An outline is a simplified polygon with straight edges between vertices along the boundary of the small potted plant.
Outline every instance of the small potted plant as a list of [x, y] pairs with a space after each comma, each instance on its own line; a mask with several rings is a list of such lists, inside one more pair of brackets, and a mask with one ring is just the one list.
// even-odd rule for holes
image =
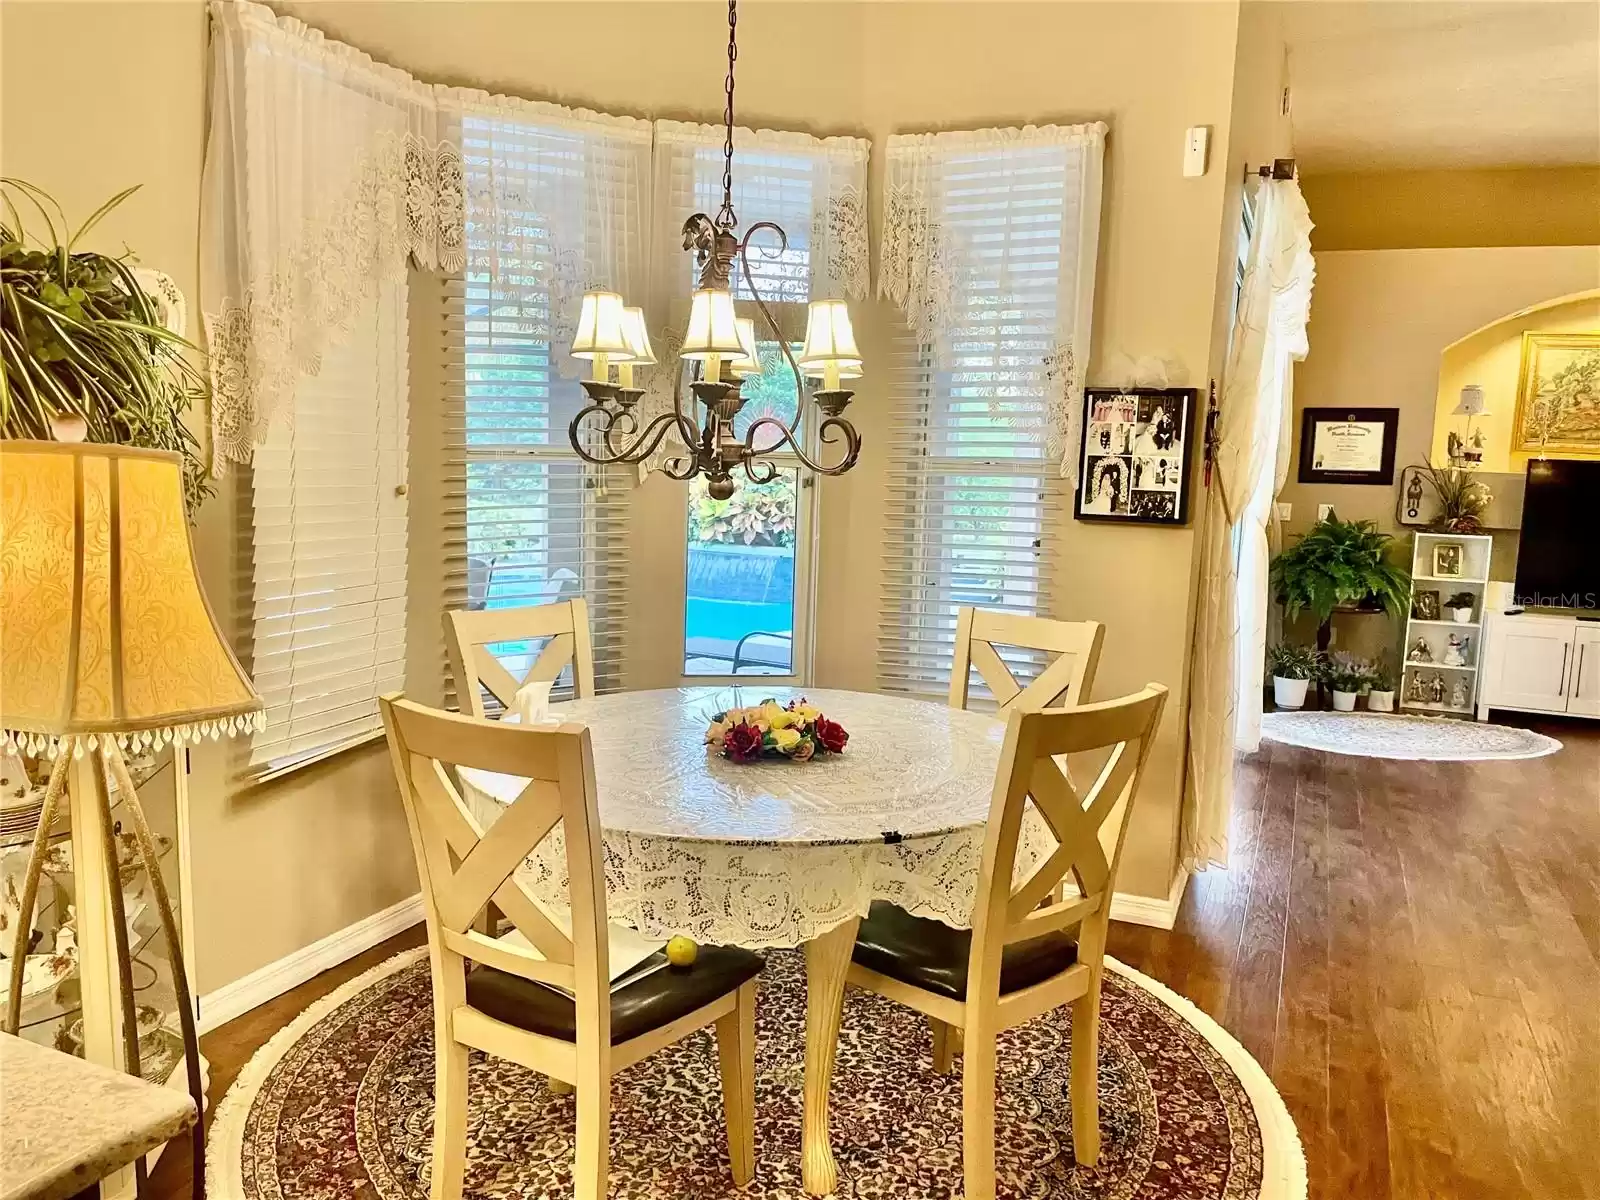
[[1285, 642], [1273, 646], [1269, 652], [1269, 662], [1272, 672], [1275, 705], [1281, 709], [1299, 709], [1304, 706], [1308, 684], [1316, 677], [1319, 665], [1319, 655], [1314, 649]]
[[1368, 693], [1368, 710], [1374, 712], [1394, 712], [1396, 673], [1393, 665], [1386, 655], [1375, 665], [1369, 679], [1370, 689]]
[[1374, 671], [1370, 663], [1353, 655], [1336, 653], [1327, 660], [1323, 670], [1323, 680], [1331, 688], [1334, 711], [1354, 712], [1360, 691], [1371, 684]]
[[1473, 617], [1475, 599], [1473, 594], [1469, 591], [1460, 591], [1453, 594], [1445, 600], [1443, 607], [1449, 611], [1454, 622], [1462, 624], [1470, 624]]

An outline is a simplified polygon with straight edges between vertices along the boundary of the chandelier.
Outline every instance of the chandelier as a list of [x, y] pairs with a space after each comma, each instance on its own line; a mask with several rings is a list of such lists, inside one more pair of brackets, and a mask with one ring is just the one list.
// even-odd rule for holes
[[[694, 252], [698, 275], [680, 358], [690, 363], [692, 392], [702, 409], [700, 426], [685, 412], [681, 389], [675, 382], [672, 411], [658, 415], [640, 430], [636, 409], [644, 390], [634, 386], [634, 369], [655, 363], [642, 308], [628, 307], [617, 292], [593, 291], [585, 293], [571, 355], [591, 362], [591, 377], [581, 383], [589, 399], [568, 427], [572, 448], [584, 460], [598, 465], [637, 464], [651, 456], [671, 432], [687, 446], [687, 454], [668, 458], [661, 469], [676, 480], [705, 476], [710, 497], [725, 500], [735, 493], [734, 471], [741, 469], [752, 483], [769, 483], [779, 467], [767, 456], [789, 447], [795, 458], [817, 474], [841, 475], [855, 465], [861, 438], [842, 413], [854, 394], [840, 383], [861, 376], [862, 362], [844, 300], [819, 300], [810, 302], [805, 340], [798, 360], [757, 288], [749, 257], [756, 234], [772, 234], [777, 249], [755, 249], [769, 259], [783, 255], [789, 241], [783, 229], [773, 221], [757, 221], [740, 237], [732, 199], [737, 0], [729, 0], [722, 204], [714, 217], [695, 212], [682, 226], [684, 250]], [[763, 415], [749, 423], [741, 439], [735, 432], [735, 420], [744, 405], [741, 380], [761, 374], [754, 320], [736, 316], [729, 276], [737, 260], [744, 285], [771, 329], [795, 379], [797, 404], [791, 421]], [[815, 381], [808, 395], [822, 415], [816, 427], [816, 442], [843, 451], [834, 463], [815, 462], [804, 447], [809, 379]]]

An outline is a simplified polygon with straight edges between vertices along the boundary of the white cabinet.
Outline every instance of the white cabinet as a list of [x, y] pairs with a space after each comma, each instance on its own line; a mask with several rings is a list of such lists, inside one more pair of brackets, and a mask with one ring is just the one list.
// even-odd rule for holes
[[1482, 678], [1478, 702], [1478, 717], [1485, 720], [1491, 707], [1582, 716], [1600, 717], [1600, 624], [1565, 617], [1536, 614], [1492, 614], [1487, 622]]
[[1573, 666], [1566, 710], [1569, 714], [1600, 717], [1600, 624], [1589, 622], [1578, 622], [1576, 631]]

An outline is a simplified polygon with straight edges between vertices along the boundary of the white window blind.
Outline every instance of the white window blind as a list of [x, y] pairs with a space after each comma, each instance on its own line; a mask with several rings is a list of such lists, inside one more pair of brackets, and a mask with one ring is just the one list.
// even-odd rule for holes
[[381, 729], [376, 698], [405, 686], [407, 535], [407, 312], [405, 283], [381, 282], [355, 313], [347, 338], [324, 353], [318, 374], [299, 378], [292, 400], [292, 412], [276, 422], [254, 455], [251, 477], [253, 540], [253, 628], [249, 667], [266, 707], [267, 726], [252, 740], [250, 765], [261, 773], [276, 770], [362, 739]]
[[[913, 330], [900, 343], [894, 386], [883, 613], [879, 630], [880, 682], [885, 689], [942, 695], [949, 683], [957, 608], [966, 605], [1024, 614], [1051, 613], [1055, 538], [1067, 491], [1054, 455], [1071, 346], [1087, 347], [1087, 318], [1098, 213], [1099, 137], [1085, 140], [1077, 129], [1034, 138], [962, 134], [891, 138], [889, 150], [890, 226], [885, 235], [885, 290], [901, 302]], [[1008, 664], [1020, 680], [1033, 677], [1045, 660], [1027, 651], [1007, 651]]]
[[[468, 194], [466, 272], [444, 284], [446, 570], [450, 597], [470, 608], [507, 609], [584, 597], [589, 608], [598, 689], [620, 688], [624, 639], [628, 484], [582, 461], [569, 445], [569, 424], [586, 400], [576, 377], [583, 365], [566, 356], [584, 287], [603, 285], [631, 297], [643, 289], [644, 198], [648, 184], [650, 134], [647, 122], [569, 117], [546, 105], [463, 114], [460, 133]], [[520, 678], [544, 643], [534, 639], [490, 648]], [[557, 683], [557, 695], [571, 688], [570, 668]]]

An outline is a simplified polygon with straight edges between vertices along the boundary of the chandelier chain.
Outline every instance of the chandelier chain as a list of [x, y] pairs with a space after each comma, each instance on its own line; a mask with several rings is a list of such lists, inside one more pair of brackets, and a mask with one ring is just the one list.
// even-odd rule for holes
[[737, 0], [728, 0], [728, 21], [729, 35], [727, 55], [728, 67], [725, 83], [725, 136], [724, 151], [723, 200], [717, 219], [717, 223], [721, 228], [732, 229], [738, 224], [732, 200], [733, 179], [735, 66], [737, 55], [736, 33], [737, 21]]

